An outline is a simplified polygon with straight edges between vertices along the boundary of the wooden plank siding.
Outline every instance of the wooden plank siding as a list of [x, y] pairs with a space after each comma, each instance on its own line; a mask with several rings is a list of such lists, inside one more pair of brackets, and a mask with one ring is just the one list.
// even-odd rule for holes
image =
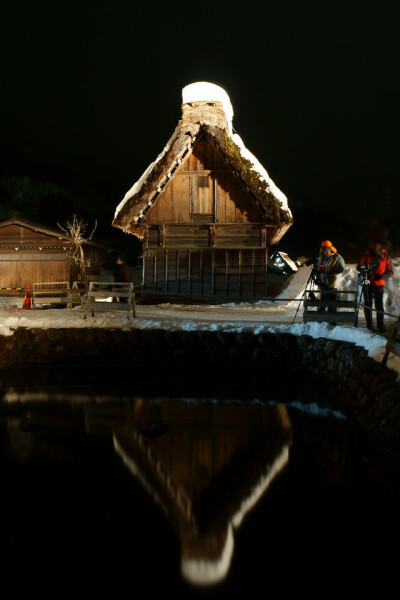
[[266, 297], [268, 225], [254, 201], [229, 166], [204, 135], [194, 144], [192, 152], [179, 168], [143, 221], [144, 242], [143, 259], [143, 290], [155, 293], [217, 300], [230, 299], [253, 299]]
[[210, 143], [203, 137], [195, 145], [193, 151], [158, 198], [155, 205], [148, 214], [144, 222], [148, 224], [153, 223], [180, 223], [197, 222], [201, 220], [209, 222], [232, 223], [259, 222], [263, 220], [260, 212], [253, 200], [229, 167], [212, 147]]
[[[56, 233], [48, 234], [20, 224], [12, 223], [0, 227], [0, 288], [26, 288], [28, 284], [40, 283], [46, 281], [53, 282], [70, 281], [70, 283], [78, 278], [78, 269], [69, 256], [71, 245], [71, 241], [62, 237], [58, 237]], [[100, 251], [99, 247], [87, 245], [85, 249], [85, 258], [88, 263], [87, 271], [89, 278], [97, 278], [100, 266]]]
[[52, 281], [63, 281], [70, 278], [70, 263], [64, 254], [47, 254], [40, 255], [31, 253], [9, 254], [3, 252], [0, 256], [0, 287], [27, 287], [27, 285], [36, 282], [51, 280]]
[[267, 226], [259, 223], [245, 224], [232, 224], [154, 224], [144, 229], [144, 248], [148, 249], [160, 247], [179, 249], [177, 248], [193, 248], [191, 249], [212, 247], [219, 248], [255, 248], [266, 247], [267, 241], [266, 231]]
[[156, 293], [166, 293], [197, 298], [224, 299], [228, 298], [251, 299], [266, 297], [267, 293], [266, 281], [267, 267], [267, 249], [250, 250], [246, 249], [231, 249], [227, 250], [217, 249], [178, 249], [172, 250], [165, 248], [147, 251], [144, 256], [144, 286], [146, 290]]

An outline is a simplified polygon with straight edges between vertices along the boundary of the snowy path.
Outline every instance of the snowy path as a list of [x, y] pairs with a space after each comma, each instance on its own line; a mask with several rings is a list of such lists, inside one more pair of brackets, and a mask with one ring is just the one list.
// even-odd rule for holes
[[[22, 310], [22, 299], [1, 298], [0, 321], [0, 335], [9, 336], [18, 328], [112, 328], [125, 329], [168, 328], [172, 330], [251, 331], [255, 334], [270, 331], [282, 331], [298, 335], [306, 334], [316, 338], [320, 337], [351, 342], [366, 349], [371, 357], [378, 361], [382, 358], [386, 342], [386, 337], [372, 333], [365, 328], [365, 319], [361, 310], [359, 316], [359, 327], [345, 325], [332, 327], [326, 323], [302, 323], [302, 307], [299, 303], [308, 277], [309, 269], [303, 268], [294, 276], [289, 285], [279, 296], [279, 301], [273, 302], [262, 301], [250, 304], [204, 305], [179, 305], [173, 304], [137, 305], [137, 318], [128, 320], [124, 311], [109, 311], [102, 313], [96, 312], [94, 317], [83, 318], [83, 311], [79, 308], [70, 309]], [[399, 269], [396, 269], [395, 282], [388, 297], [390, 301], [390, 311], [398, 314], [400, 299], [398, 292]], [[343, 274], [339, 289], [354, 289], [355, 269], [350, 265]], [[400, 373], [400, 359], [391, 355], [386, 365]], [[293, 324], [294, 317], [298, 308], [296, 319]], [[288, 300], [296, 297], [297, 301]], [[388, 318], [387, 323], [394, 322]]]

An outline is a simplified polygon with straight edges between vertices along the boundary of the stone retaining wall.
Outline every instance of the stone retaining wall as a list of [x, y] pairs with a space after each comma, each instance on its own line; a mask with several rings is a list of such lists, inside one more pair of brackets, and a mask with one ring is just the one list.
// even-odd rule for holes
[[142, 380], [145, 390], [155, 389], [164, 394], [231, 397], [252, 398], [283, 401], [296, 398], [304, 402], [314, 401], [339, 410], [356, 420], [385, 457], [400, 456], [400, 387], [395, 373], [368, 357], [366, 350], [351, 343], [282, 333], [265, 333], [256, 335], [251, 331], [234, 332], [188, 331], [153, 329], [134, 330], [80, 329], [21, 329], [16, 330], [13, 336], [0, 338], [0, 365], [4, 368], [14, 365], [51, 363], [59, 361], [112, 360], [128, 363], [136, 383]]

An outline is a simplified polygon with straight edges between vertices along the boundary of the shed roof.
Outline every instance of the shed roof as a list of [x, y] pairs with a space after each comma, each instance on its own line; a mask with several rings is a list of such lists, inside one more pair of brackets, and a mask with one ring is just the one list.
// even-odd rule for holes
[[68, 241], [72, 241], [70, 237], [64, 234], [58, 230], [29, 220], [18, 216], [12, 216], [8, 219], [0, 222], [0, 228], [6, 227], [12, 225], [19, 225], [26, 228], [36, 232], [41, 233], [55, 237], [61, 240]]
[[[68, 243], [73, 243], [73, 238], [63, 233], [58, 229], [47, 226], [48, 225], [39, 224], [30, 220], [17, 216], [12, 216], [8, 219], [0, 222], [0, 230], [5, 227], [12, 225], [18, 225], [32, 231], [53, 237]], [[88, 241], [84, 244], [98, 247], [102, 247], [101, 245]], [[0, 232], [0, 238], [1, 236], [1, 230]]]

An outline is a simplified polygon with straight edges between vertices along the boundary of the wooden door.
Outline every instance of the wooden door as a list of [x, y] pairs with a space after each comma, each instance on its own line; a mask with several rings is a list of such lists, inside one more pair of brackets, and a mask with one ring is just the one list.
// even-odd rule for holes
[[212, 176], [208, 174], [196, 174], [192, 173], [190, 176], [191, 221], [195, 222], [215, 222], [215, 206], [214, 181]]

